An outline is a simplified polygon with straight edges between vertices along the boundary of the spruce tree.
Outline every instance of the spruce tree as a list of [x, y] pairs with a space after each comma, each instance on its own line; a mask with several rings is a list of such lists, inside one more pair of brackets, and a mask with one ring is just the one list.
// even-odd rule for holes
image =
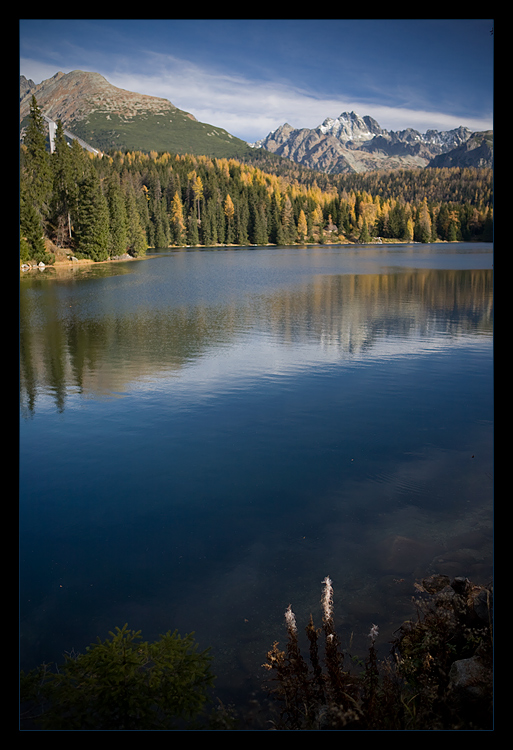
[[250, 237], [250, 239], [253, 244], [262, 245], [267, 244], [268, 239], [267, 230], [267, 220], [265, 212], [265, 206], [261, 203], [253, 201], [251, 205], [252, 223]]
[[91, 163], [80, 186], [80, 191], [77, 222], [77, 250], [86, 257], [96, 261], [107, 260], [109, 253], [109, 211], [107, 201], [102, 192], [99, 177]]
[[42, 224], [41, 219], [31, 200], [24, 195], [23, 189], [20, 196], [20, 261], [34, 260], [36, 263], [43, 262], [47, 264], [52, 261], [52, 256], [46, 252]]
[[359, 242], [364, 243], [368, 243], [371, 241], [371, 237], [368, 228], [367, 222], [364, 218], [362, 225], [361, 231], [359, 237]]
[[226, 226], [226, 222], [222, 204], [221, 199], [219, 191], [217, 196], [212, 199], [214, 204], [214, 218], [217, 241], [220, 244], [224, 244], [225, 240]]
[[165, 208], [165, 197], [162, 197], [159, 204], [155, 206], [154, 212], [151, 221], [153, 237], [153, 246], [163, 248], [168, 247], [170, 243], [169, 220]]
[[142, 227], [136, 203], [135, 193], [131, 183], [127, 188], [125, 195], [125, 202], [127, 221], [127, 232], [128, 252], [134, 257], [140, 257], [146, 254], [147, 246], [146, 235]]
[[187, 244], [193, 246], [199, 245], [199, 239], [198, 222], [196, 210], [195, 205], [191, 210], [188, 216], [187, 221]]
[[107, 200], [109, 212], [109, 255], [112, 257], [122, 255], [127, 251], [128, 243], [128, 223], [125, 202], [117, 176], [113, 175], [109, 181], [107, 188]]
[[53, 188], [51, 204], [51, 216], [58, 246], [62, 246], [71, 242], [72, 238], [72, 225], [71, 214], [74, 206], [75, 188], [72, 170], [71, 153], [65, 137], [62, 122], [58, 120], [55, 138], [54, 152], [50, 157], [53, 179]]
[[450, 223], [448, 232], [448, 236], [447, 238], [449, 242], [453, 242], [458, 241], [459, 237], [458, 234], [458, 228], [457, 223], [455, 218], [453, 218]]
[[206, 202], [201, 223], [201, 234], [200, 238], [201, 242], [204, 246], [212, 246], [216, 245], [218, 241], [217, 230], [216, 211], [215, 202], [211, 200]]
[[281, 223], [279, 201], [278, 197], [275, 191], [274, 191], [271, 197], [270, 211], [270, 215], [268, 227], [268, 238], [270, 243], [278, 245], [283, 244], [282, 237]]
[[285, 198], [282, 209], [281, 218], [283, 237], [283, 244], [290, 244], [295, 242], [297, 233], [296, 226], [294, 220], [293, 210], [291, 201], [288, 195]]
[[420, 242], [425, 243], [430, 243], [432, 239], [432, 225], [426, 197], [419, 207], [417, 213], [417, 218], [415, 224], [415, 239]]
[[26, 199], [30, 201], [40, 216], [43, 222], [47, 219], [52, 189], [52, 178], [49, 155], [46, 149], [46, 130], [44, 120], [34, 95], [32, 97], [28, 124], [24, 139], [24, 149], [22, 153], [22, 169], [23, 175], [26, 179]]
[[247, 195], [243, 192], [237, 201], [235, 205], [236, 244], [241, 245], [247, 245], [249, 242], [248, 230], [249, 218], [249, 209], [247, 201]]
[[400, 239], [404, 236], [406, 225], [405, 213], [404, 208], [399, 202], [395, 202], [395, 204], [389, 213], [388, 220], [388, 237], [395, 239]]
[[70, 208], [70, 219], [72, 238], [74, 235], [74, 228], [78, 219], [78, 208], [80, 187], [90, 163], [89, 158], [84, 150], [76, 139], [73, 139], [71, 144], [70, 153], [70, 182], [68, 186], [68, 196]]

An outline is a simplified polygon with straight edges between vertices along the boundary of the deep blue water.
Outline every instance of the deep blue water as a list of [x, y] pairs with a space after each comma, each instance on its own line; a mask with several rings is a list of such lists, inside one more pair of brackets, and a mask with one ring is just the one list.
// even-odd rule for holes
[[420, 245], [165, 251], [140, 262], [105, 264], [71, 277], [44, 274], [20, 280], [20, 664], [26, 669], [44, 661], [60, 661], [64, 651], [79, 650], [126, 622], [150, 641], [167, 630], [194, 631], [201, 647], [211, 646], [220, 695], [242, 705], [263, 680], [261, 665], [274, 640], [284, 640], [283, 612], [290, 603], [302, 628], [312, 611], [320, 625], [321, 580], [329, 574], [334, 584], [336, 622], [343, 640], [363, 649], [371, 623], [379, 625], [383, 650], [396, 627], [411, 614], [415, 580], [434, 571], [487, 583], [492, 573], [493, 419], [493, 279], [491, 246], [482, 244]]

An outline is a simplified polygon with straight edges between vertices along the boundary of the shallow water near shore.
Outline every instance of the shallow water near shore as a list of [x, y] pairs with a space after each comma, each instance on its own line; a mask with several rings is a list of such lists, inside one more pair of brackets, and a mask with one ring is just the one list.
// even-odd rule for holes
[[265, 678], [261, 666], [274, 640], [285, 641], [284, 611], [291, 604], [301, 629], [311, 614], [320, 626], [321, 582], [327, 574], [333, 580], [335, 620], [343, 645], [363, 654], [371, 624], [379, 626], [378, 648], [385, 654], [394, 630], [411, 614], [415, 579], [433, 572], [467, 576], [477, 583], [488, 583], [492, 573], [493, 432], [493, 277], [491, 244], [284, 247], [163, 250], [140, 262], [103, 264], [100, 272], [64, 277], [41, 273], [20, 278], [20, 665], [26, 670], [44, 661], [61, 661], [63, 651], [80, 650], [126, 622], [150, 641], [169, 630], [194, 631], [201, 648], [211, 647], [220, 697], [242, 708]]

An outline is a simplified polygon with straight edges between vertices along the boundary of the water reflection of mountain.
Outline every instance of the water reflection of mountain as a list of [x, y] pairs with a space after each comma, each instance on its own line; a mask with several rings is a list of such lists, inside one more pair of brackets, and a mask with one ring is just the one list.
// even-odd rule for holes
[[341, 355], [370, 352], [386, 340], [444, 336], [453, 340], [466, 334], [491, 334], [493, 317], [493, 276], [490, 270], [427, 270], [386, 274], [341, 275], [318, 275], [304, 284], [244, 298], [232, 298], [224, 304], [192, 304], [174, 308], [171, 301], [150, 310], [136, 309], [118, 314], [102, 307], [100, 286], [95, 312], [85, 317], [74, 311], [72, 295], [62, 295], [57, 282], [47, 285], [43, 293], [31, 294], [30, 286], [20, 294], [20, 359], [21, 403], [29, 412], [34, 410], [38, 393], [51, 393], [59, 409], [64, 409], [66, 392], [91, 393], [117, 393], [125, 391], [135, 381], [154, 378], [180, 369], [217, 348], [235, 345], [241, 335], [252, 330], [269, 331], [276, 343], [306, 342], [335, 349]]

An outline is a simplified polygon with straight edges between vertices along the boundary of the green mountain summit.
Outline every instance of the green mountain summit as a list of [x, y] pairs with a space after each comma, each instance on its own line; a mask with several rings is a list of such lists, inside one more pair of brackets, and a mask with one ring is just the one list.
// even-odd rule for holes
[[66, 74], [61, 72], [37, 85], [20, 75], [20, 127], [24, 130], [30, 110], [31, 99], [34, 95], [43, 114], [55, 121], [61, 120], [63, 126], [94, 147], [104, 151], [114, 149], [136, 151], [165, 151], [178, 154], [203, 154], [221, 158], [240, 158], [252, 151], [251, 147], [244, 141], [233, 136], [222, 128], [200, 122], [191, 114], [180, 109], [166, 99], [132, 92], [112, 86], [101, 74], [77, 70]]

